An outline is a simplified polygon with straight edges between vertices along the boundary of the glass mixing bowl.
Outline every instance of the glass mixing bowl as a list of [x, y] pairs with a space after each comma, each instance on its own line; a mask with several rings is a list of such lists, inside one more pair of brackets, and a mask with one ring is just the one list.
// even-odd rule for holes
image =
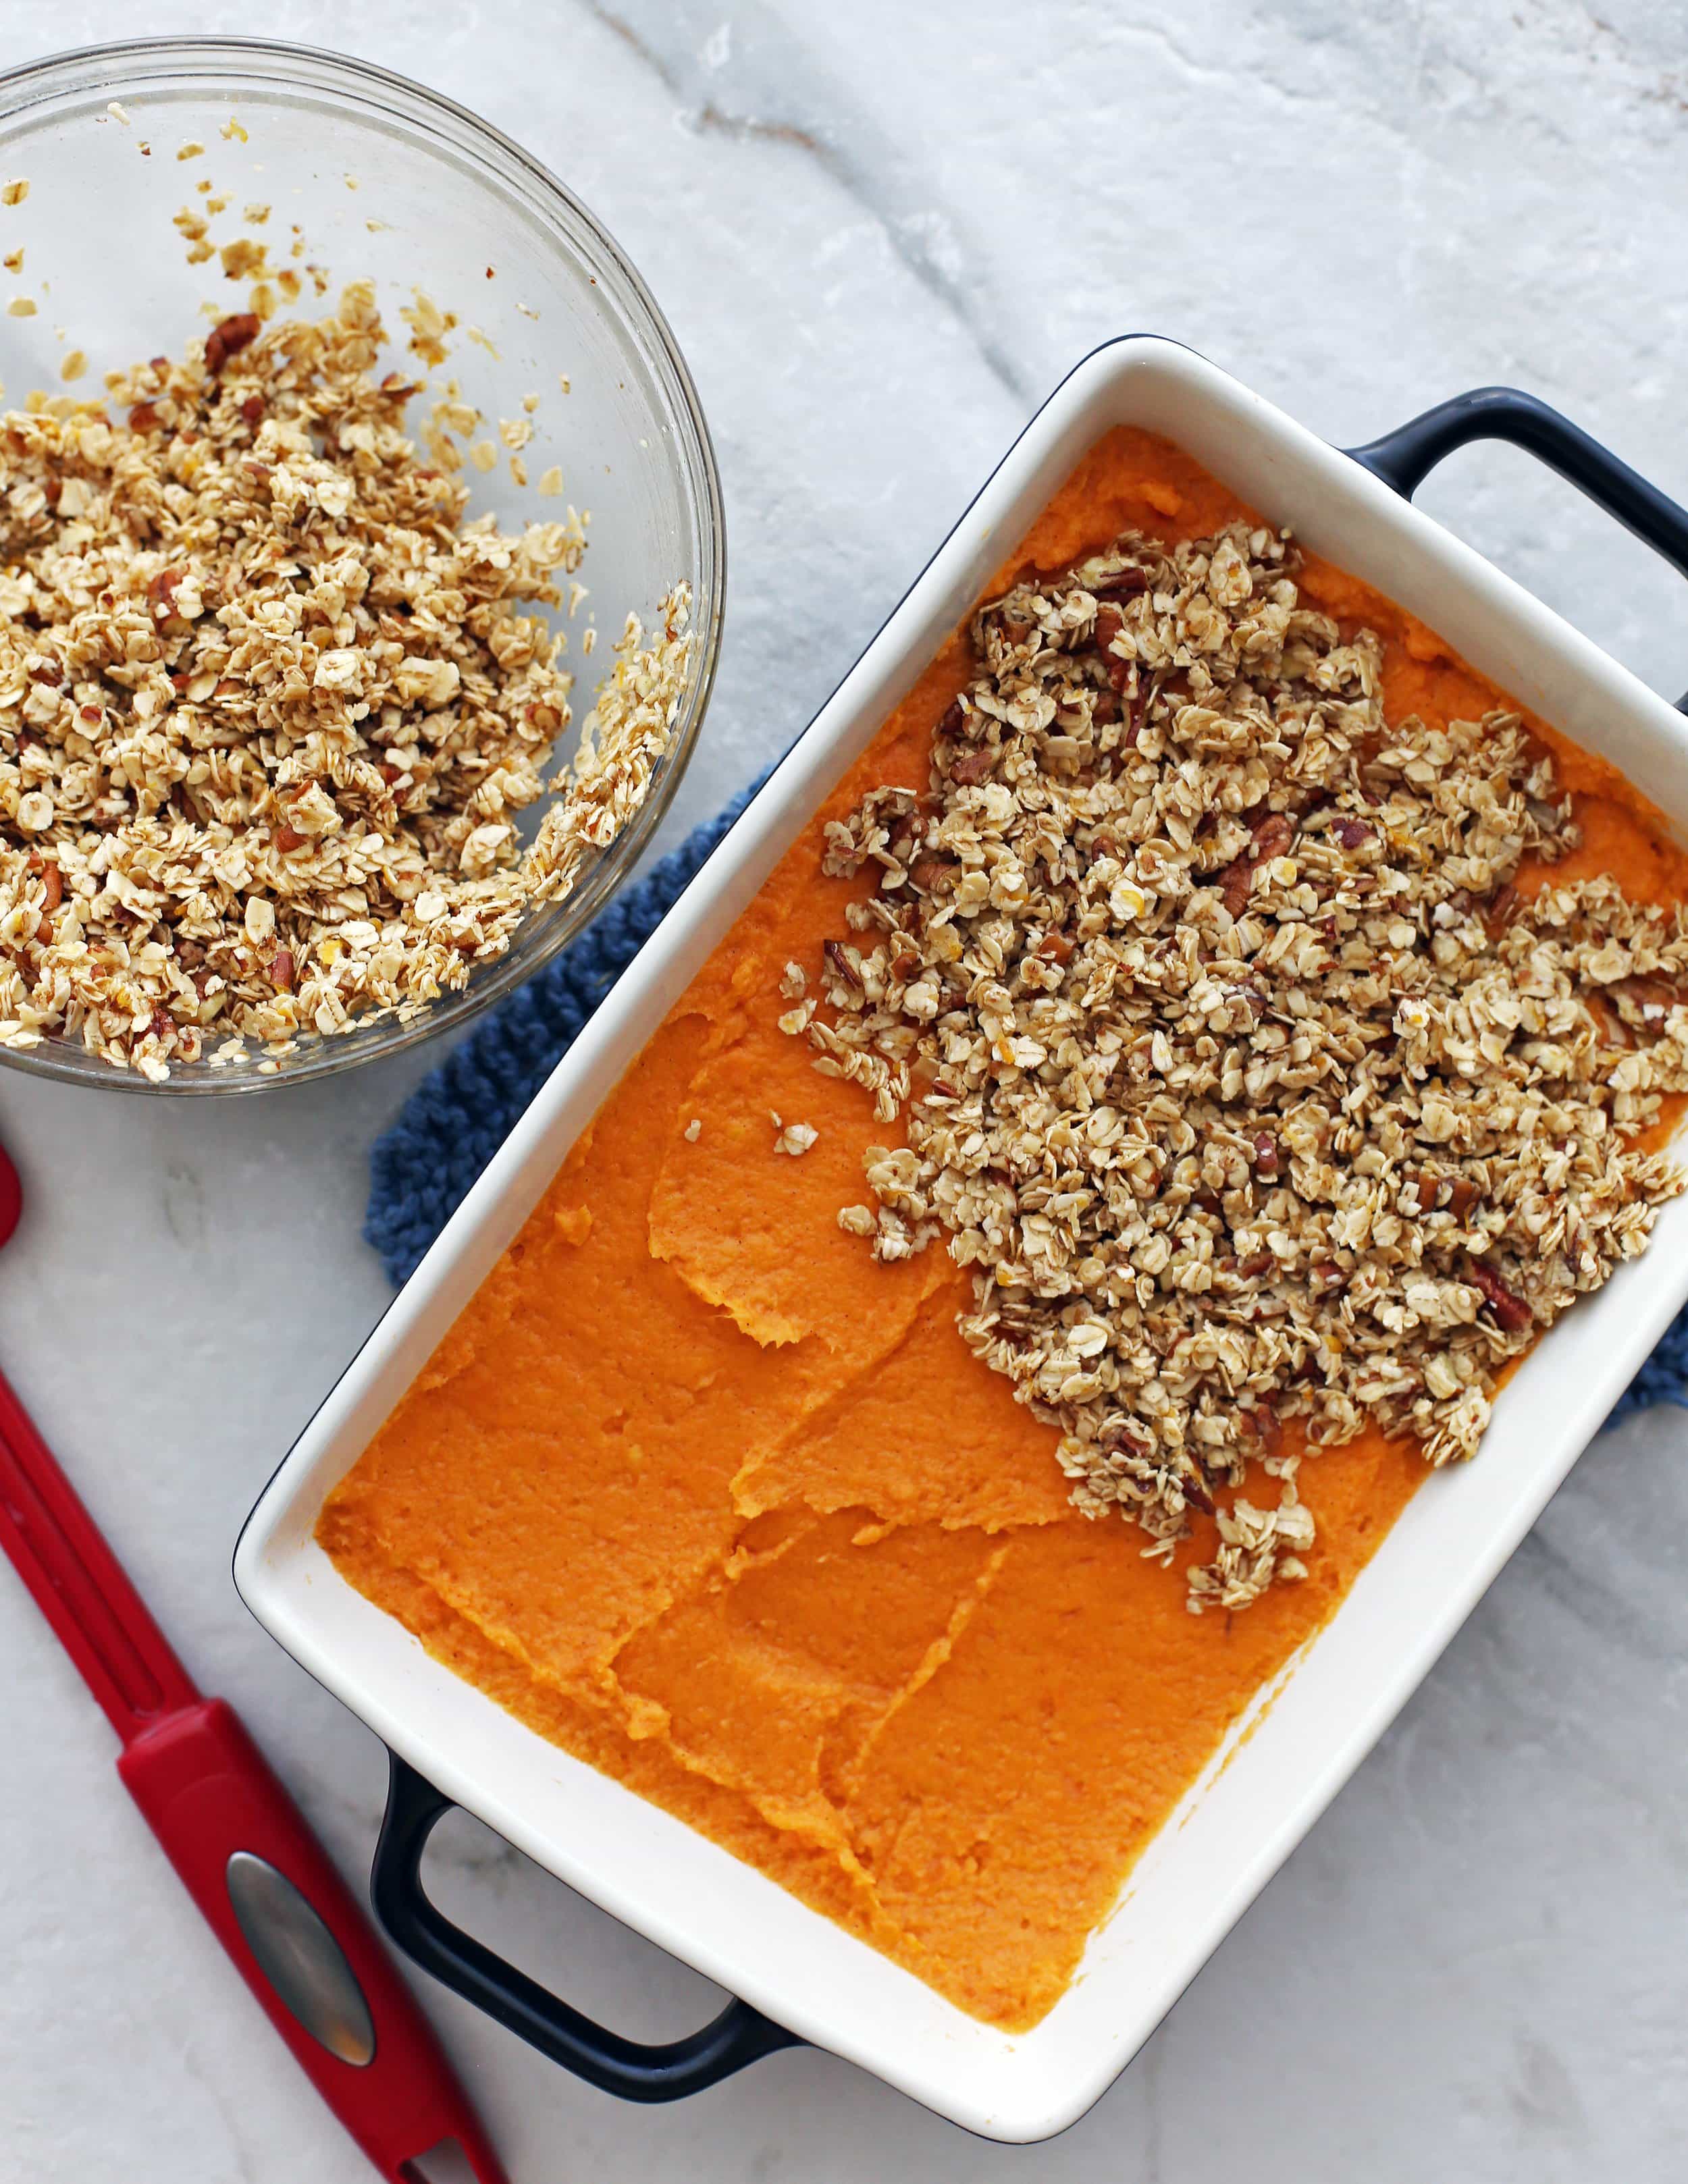
[[[399, 313], [418, 290], [460, 319], [431, 398], [454, 377], [488, 421], [524, 415], [523, 397], [540, 396], [524, 459], [530, 480], [560, 465], [565, 498], [543, 499], [515, 484], [501, 445], [494, 470], [465, 469], [472, 515], [492, 510], [505, 528], [576, 505], [590, 514], [585, 604], [569, 623], [577, 722], [584, 718], [629, 610], [651, 627], [660, 601], [678, 580], [690, 583], [694, 642], [687, 692], [646, 804], [565, 901], [529, 913], [507, 950], [409, 1023], [385, 1018], [326, 1037], [309, 1036], [267, 1072], [261, 1047], [232, 1066], [176, 1062], [158, 1087], [62, 1038], [0, 1054], [8, 1065], [78, 1083], [167, 1094], [243, 1093], [345, 1070], [460, 1025], [549, 961], [604, 904], [633, 866], [673, 795], [697, 736], [716, 669], [725, 576], [723, 510], [713, 454], [692, 382], [671, 334], [636, 271], [593, 216], [521, 148], [451, 101], [360, 60], [264, 41], [168, 37], [69, 53], [0, 76], [0, 179], [27, 179], [25, 201], [0, 209], [0, 252], [25, 251], [22, 270], [0, 275], [0, 293], [36, 300], [34, 316], [0, 314], [0, 380], [14, 407], [31, 391], [95, 393], [103, 371], [203, 337], [211, 318], [246, 309], [251, 280], [229, 280], [217, 255], [193, 266], [172, 219], [208, 179], [231, 209], [211, 225], [218, 243], [245, 232], [269, 243], [272, 263], [319, 265], [331, 277], [326, 298], [305, 292], [281, 315], [315, 315], [352, 279], [373, 280], [398, 367], [415, 370]], [[87, 376], [67, 387], [62, 368], [75, 349], [87, 357]], [[240, 221], [249, 202], [272, 207], [260, 228]], [[582, 660], [581, 635], [589, 616], [599, 635], [593, 654]], [[295, 227], [306, 243], [302, 262], [287, 256]], [[525, 815], [531, 834], [545, 804]]]

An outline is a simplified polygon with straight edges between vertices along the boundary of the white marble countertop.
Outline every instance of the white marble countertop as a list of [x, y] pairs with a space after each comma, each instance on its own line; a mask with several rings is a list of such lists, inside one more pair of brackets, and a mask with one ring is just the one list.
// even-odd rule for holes
[[[1365, 439], [1462, 386], [1510, 380], [1560, 404], [1676, 495], [1688, 499], [1681, 360], [1688, 350], [1688, 75], [1674, 0], [1431, 0], [1384, 10], [1320, 0], [1065, 0], [1061, 5], [506, 0], [503, 7], [282, 0], [276, 9], [14, 0], [0, 18], [0, 64], [149, 28], [256, 30], [352, 49], [448, 89], [534, 148], [604, 218], [653, 284], [695, 369], [727, 480], [733, 571], [725, 666], [681, 819], [707, 810], [807, 720], [1042, 394], [1099, 338], [1146, 327], [1187, 340], [1340, 443]], [[984, 2146], [827, 2056], [783, 2054], [676, 2110], [640, 2111], [590, 2092], [435, 1989], [426, 1995], [520, 2184], [688, 2179], [1217, 2182], [1664, 2176], [1688, 2144], [1688, 1418], [1667, 1411], [1602, 1438], [1376, 1754], [1107, 2097], [1062, 2139], [1025, 2151]], [[380, 1747], [252, 1624], [230, 1585], [231, 1543], [256, 1492], [387, 1296], [359, 1229], [367, 1147], [420, 1071], [415, 1066], [209, 1112], [0, 1079], [0, 1128], [25, 1178], [29, 1212], [0, 1265], [0, 1357], [198, 1678], [238, 1705], [348, 1873], [366, 1866], [383, 1786]], [[192, 1914], [113, 1775], [110, 1733], [8, 1574], [0, 1571], [0, 2179], [30, 2184], [353, 2184], [369, 2173], [289, 2063]], [[1682, 584], [1523, 456], [1464, 454], [1427, 489], [1423, 503], [1663, 689], [1688, 682]], [[647, 2037], [688, 2029], [707, 2009], [705, 1985], [460, 1819], [441, 1845], [446, 1900], [587, 2007]]]

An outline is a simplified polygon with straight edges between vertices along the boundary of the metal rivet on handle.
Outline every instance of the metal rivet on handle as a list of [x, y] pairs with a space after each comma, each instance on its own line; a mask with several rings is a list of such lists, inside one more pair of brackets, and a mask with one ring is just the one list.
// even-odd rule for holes
[[375, 2030], [368, 2004], [347, 1958], [329, 1927], [296, 1886], [267, 1860], [246, 1851], [237, 1851], [227, 1860], [226, 1883], [233, 1911], [243, 1936], [277, 1997], [301, 2025], [340, 2060], [359, 2068], [372, 2062], [376, 2050]]

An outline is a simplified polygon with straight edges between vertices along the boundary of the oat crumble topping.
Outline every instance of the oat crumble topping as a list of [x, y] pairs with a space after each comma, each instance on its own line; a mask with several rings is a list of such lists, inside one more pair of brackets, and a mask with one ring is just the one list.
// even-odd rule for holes
[[[1688, 1077], [1688, 913], [1631, 904], [1609, 875], [1549, 886], [1526, 901], [1512, 884], [1525, 857], [1553, 862], [1579, 840], [1552, 760], [1512, 713], [1439, 728], [1383, 714], [1380, 646], [1301, 603], [1288, 536], [1240, 525], [1173, 549], [1134, 533], [1054, 579], [1022, 582], [975, 617], [976, 677], [937, 727], [930, 783], [877, 788], [827, 834], [825, 869], [840, 876], [877, 864], [879, 887], [822, 954], [821, 991], [779, 1018], [816, 1048], [816, 1068], [857, 1081], [907, 1143], [866, 1152], [872, 1202], [844, 1208], [838, 1222], [891, 1261], [943, 1239], [973, 1280], [963, 1337], [1061, 1437], [1058, 1453], [1079, 1509], [1133, 1517], [1169, 1561], [1195, 1507], [1216, 1517], [1217, 1552], [1188, 1572], [1188, 1606], [1245, 1607], [1276, 1580], [1304, 1577], [1316, 1530], [1282, 1428], [1301, 1419], [1312, 1450], [1379, 1428], [1417, 1438], [1436, 1466], [1475, 1453], [1502, 1367], [1646, 1241], [1658, 1206], [1683, 1186], [1668, 1159], [1635, 1142]], [[1238, 1493], [1251, 1456], [1276, 1483], [1277, 1506], [1262, 1509]], [[780, 993], [794, 1001], [807, 981], [790, 965]]]
[[[354, 284], [326, 320], [263, 326], [251, 312], [228, 317], [181, 361], [160, 357], [107, 378], [126, 422], [64, 397], [0, 420], [0, 1043], [23, 1048], [58, 1034], [157, 1081], [178, 1061], [231, 1061], [256, 1040], [273, 1060], [299, 1041], [392, 1012], [408, 1019], [506, 948], [525, 914], [565, 894], [644, 801], [684, 694], [691, 644], [685, 588], [664, 600], [655, 632], [630, 621], [573, 762], [547, 779], [550, 746], [571, 719], [562, 640], [526, 607], [557, 604], [586, 545], [575, 513], [502, 536], [491, 516], [466, 520], [467, 488], [420, 463], [401, 420], [414, 381], [376, 368], [384, 336], [369, 284]], [[549, 788], [557, 794], [526, 850], [514, 822]]]

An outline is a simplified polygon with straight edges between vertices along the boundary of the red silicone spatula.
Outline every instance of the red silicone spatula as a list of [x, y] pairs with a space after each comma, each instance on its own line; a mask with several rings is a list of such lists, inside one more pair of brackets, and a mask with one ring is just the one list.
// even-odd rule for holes
[[[4, 1379], [0, 1376], [0, 1542], [123, 1741], [117, 1769], [195, 1902], [293, 2054], [339, 2120], [390, 2184], [420, 2184], [416, 2159], [443, 2141], [456, 2140], [480, 2184], [506, 2184], [503, 2171], [423, 2014], [321, 1847], [228, 1704], [198, 1693]], [[21, 1188], [11, 1160], [0, 1147], [0, 1245], [11, 1237], [21, 1209]]]

